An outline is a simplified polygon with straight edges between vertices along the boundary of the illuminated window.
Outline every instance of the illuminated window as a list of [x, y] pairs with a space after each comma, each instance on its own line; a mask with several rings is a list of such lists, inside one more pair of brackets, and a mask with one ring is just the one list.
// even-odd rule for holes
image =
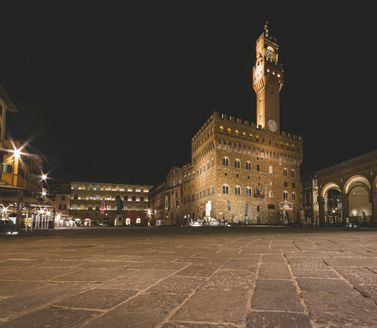
[[273, 191], [269, 191], [269, 198], [273, 198]]
[[289, 192], [285, 191], [283, 193], [283, 199], [286, 200], [288, 199], [288, 193]]
[[235, 133], [238, 134], [239, 134], [239, 132], [236, 128]]
[[227, 128], [227, 132], [230, 133], [231, 133], [231, 129], [229, 128]]
[[125, 222], [126, 226], [130, 226], [131, 224], [131, 219], [129, 218], [127, 218]]
[[229, 166], [229, 158], [227, 157], [223, 157], [223, 166]]
[[141, 224], [141, 218], [137, 218], [136, 220], [136, 224]]
[[294, 192], [292, 192], [292, 200], [296, 200], [296, 193]]
[[241, 166], [241, 162], [238, 158], [237, 160], [236, 158], [234, 166], [237, 168], [240, 168]]
[[223, 192], [223, 194], [229, 194], [229, 185], [225, 184], [224, 184], [222, 188]]
[[283, 174], [284, 176], [288, 176], [288, 169], [286, 168], [283, 169]]
[[269, 168], [269, 173], [272, 174], [273, 172], [273, 166], [270, 165]]
[[239, 186], [235, 186], [235, 195], [241, 195], [241, 187]]
[[224, 129], [224, 127], [222, 126], [220, 126], [220, 130], [223, 131]]
[[246, 168], [247, 170], [251, 170], [252, 166], [250, 161], [247, 161], [246, 164]]
[[252, 188], [250, 187], [246, 187], [246, 196], [251, 197], [252, 195]]
[[246, 132], [243, 131], [242, 134], [244, 136], [246, 136]]

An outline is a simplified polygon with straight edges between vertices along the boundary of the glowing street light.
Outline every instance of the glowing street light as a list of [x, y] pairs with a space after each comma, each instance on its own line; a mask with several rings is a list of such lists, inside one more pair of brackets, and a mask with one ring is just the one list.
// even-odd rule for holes
[[45, 197], [47, 195], [46, 190], [43, 189], [42, 192], [42, 196]]
[[20, 159], [21, 155], [21, 150], [16, 148], [16, 150], [15, 148], [12, 152], [14, 157], [17, 161]]
[[44, 181], [46, 181], [48, 177], [46, 176], [48, 175], [43, 173], [41, 176], [41, 179]]

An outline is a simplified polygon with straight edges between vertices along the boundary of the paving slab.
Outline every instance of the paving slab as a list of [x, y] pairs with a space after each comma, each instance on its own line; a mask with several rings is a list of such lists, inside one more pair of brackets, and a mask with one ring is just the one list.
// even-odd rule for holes
[[295, 313], [273, 312], [251, 312], [247, 317], [247, 327], [250, 328], [313, 328], [308, 315], [303, 313]]
[[286, 264], [280, 263], [262, 263], [259, 273], [259, 277], [265, 279], [290, 279], [291, 277], [288, 266]]
[[190, 322], [189, 322], [168, 322], [163, 325], [162, 328], [235, 328], [236, 326], [232, 324], [232, 325], [225, 324], [217, 322], [211, 323]]
[[254, 294], [251, 301], [251, 308], [258, 310], [269, 310], [288, 311], [303, 312], [303, 307], [301, 303], [295, 287], [293, 281], [285, 280], [263, 280], [257, 279]]
[[220, 269], [207, 281], [199, 288], [202, 290], [221, 290], [228, 291], [232, 289], [239, 289], [250, 290], [254, 286], [256, 278], [256, 273], [252, 272], [248, 270], [240, 269]]
[[186, 298], [183, 295], [155, 293], [148, 293], [150, 294], [145, 294], [135, 297], [99, 318], [89, 323], [86, 327], [91, 328], [96, 327], [110, 327], [114, 328], [121, 327], [137, 327], [144, 328], [155, 327], [159, 324], [162, 324], [171, 310], [178, 306]]
[[79, 310], [59, 309], [52, 309], [49, 308], [45, 309], [39, 310], [16, 319], [1, 325], [2, 328], [35, 328], [39, 327], [52, 328], [68, 328], [77, 327], [84, 323], [87, 320], [96, 316], [96, 314], [92, 312]]
[[109, 309], [123, 302], [132, 296], [136, 294], [136, 291], [132, 290], [106, 289], [92, 289], [73, 296], [68, 297], [52, 305], [63, 306], [73, 308], [100, 309], [99, 310]]
[[238, 290], [230, 290], [226, 291], [222, 290], [199, 290], [185, 303], [171, 319], [173, 321], [217, 322], [219, 321], [225, 323], [236, 323], [240, 324], [244, 322], [246, 317], [247, 312], [246, 303], [247, 305], [248, 291], [246, 290]]

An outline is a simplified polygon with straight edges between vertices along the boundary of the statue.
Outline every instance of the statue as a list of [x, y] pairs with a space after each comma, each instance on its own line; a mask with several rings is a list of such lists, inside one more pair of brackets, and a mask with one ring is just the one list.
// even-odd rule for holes
[[211, 202], [211, 200], [210, 200], [206, 203], [205, 208], [206, 217], [210, 217], [212, 207]]
[[120, 215], [123, 209], [123, 203], [119, 195], [117, 195], [115, 199], [116, 207], [116, 214]]

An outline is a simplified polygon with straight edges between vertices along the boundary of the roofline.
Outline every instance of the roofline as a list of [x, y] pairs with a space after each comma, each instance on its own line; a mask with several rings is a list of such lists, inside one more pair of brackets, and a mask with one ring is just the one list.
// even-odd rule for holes
[[2, 100], [5, 105], [5, 109], [10, 112], [14, 113], [18, 113], [18, 112], [14, 104], [1, 84], [0, 87], [0, 100]]

